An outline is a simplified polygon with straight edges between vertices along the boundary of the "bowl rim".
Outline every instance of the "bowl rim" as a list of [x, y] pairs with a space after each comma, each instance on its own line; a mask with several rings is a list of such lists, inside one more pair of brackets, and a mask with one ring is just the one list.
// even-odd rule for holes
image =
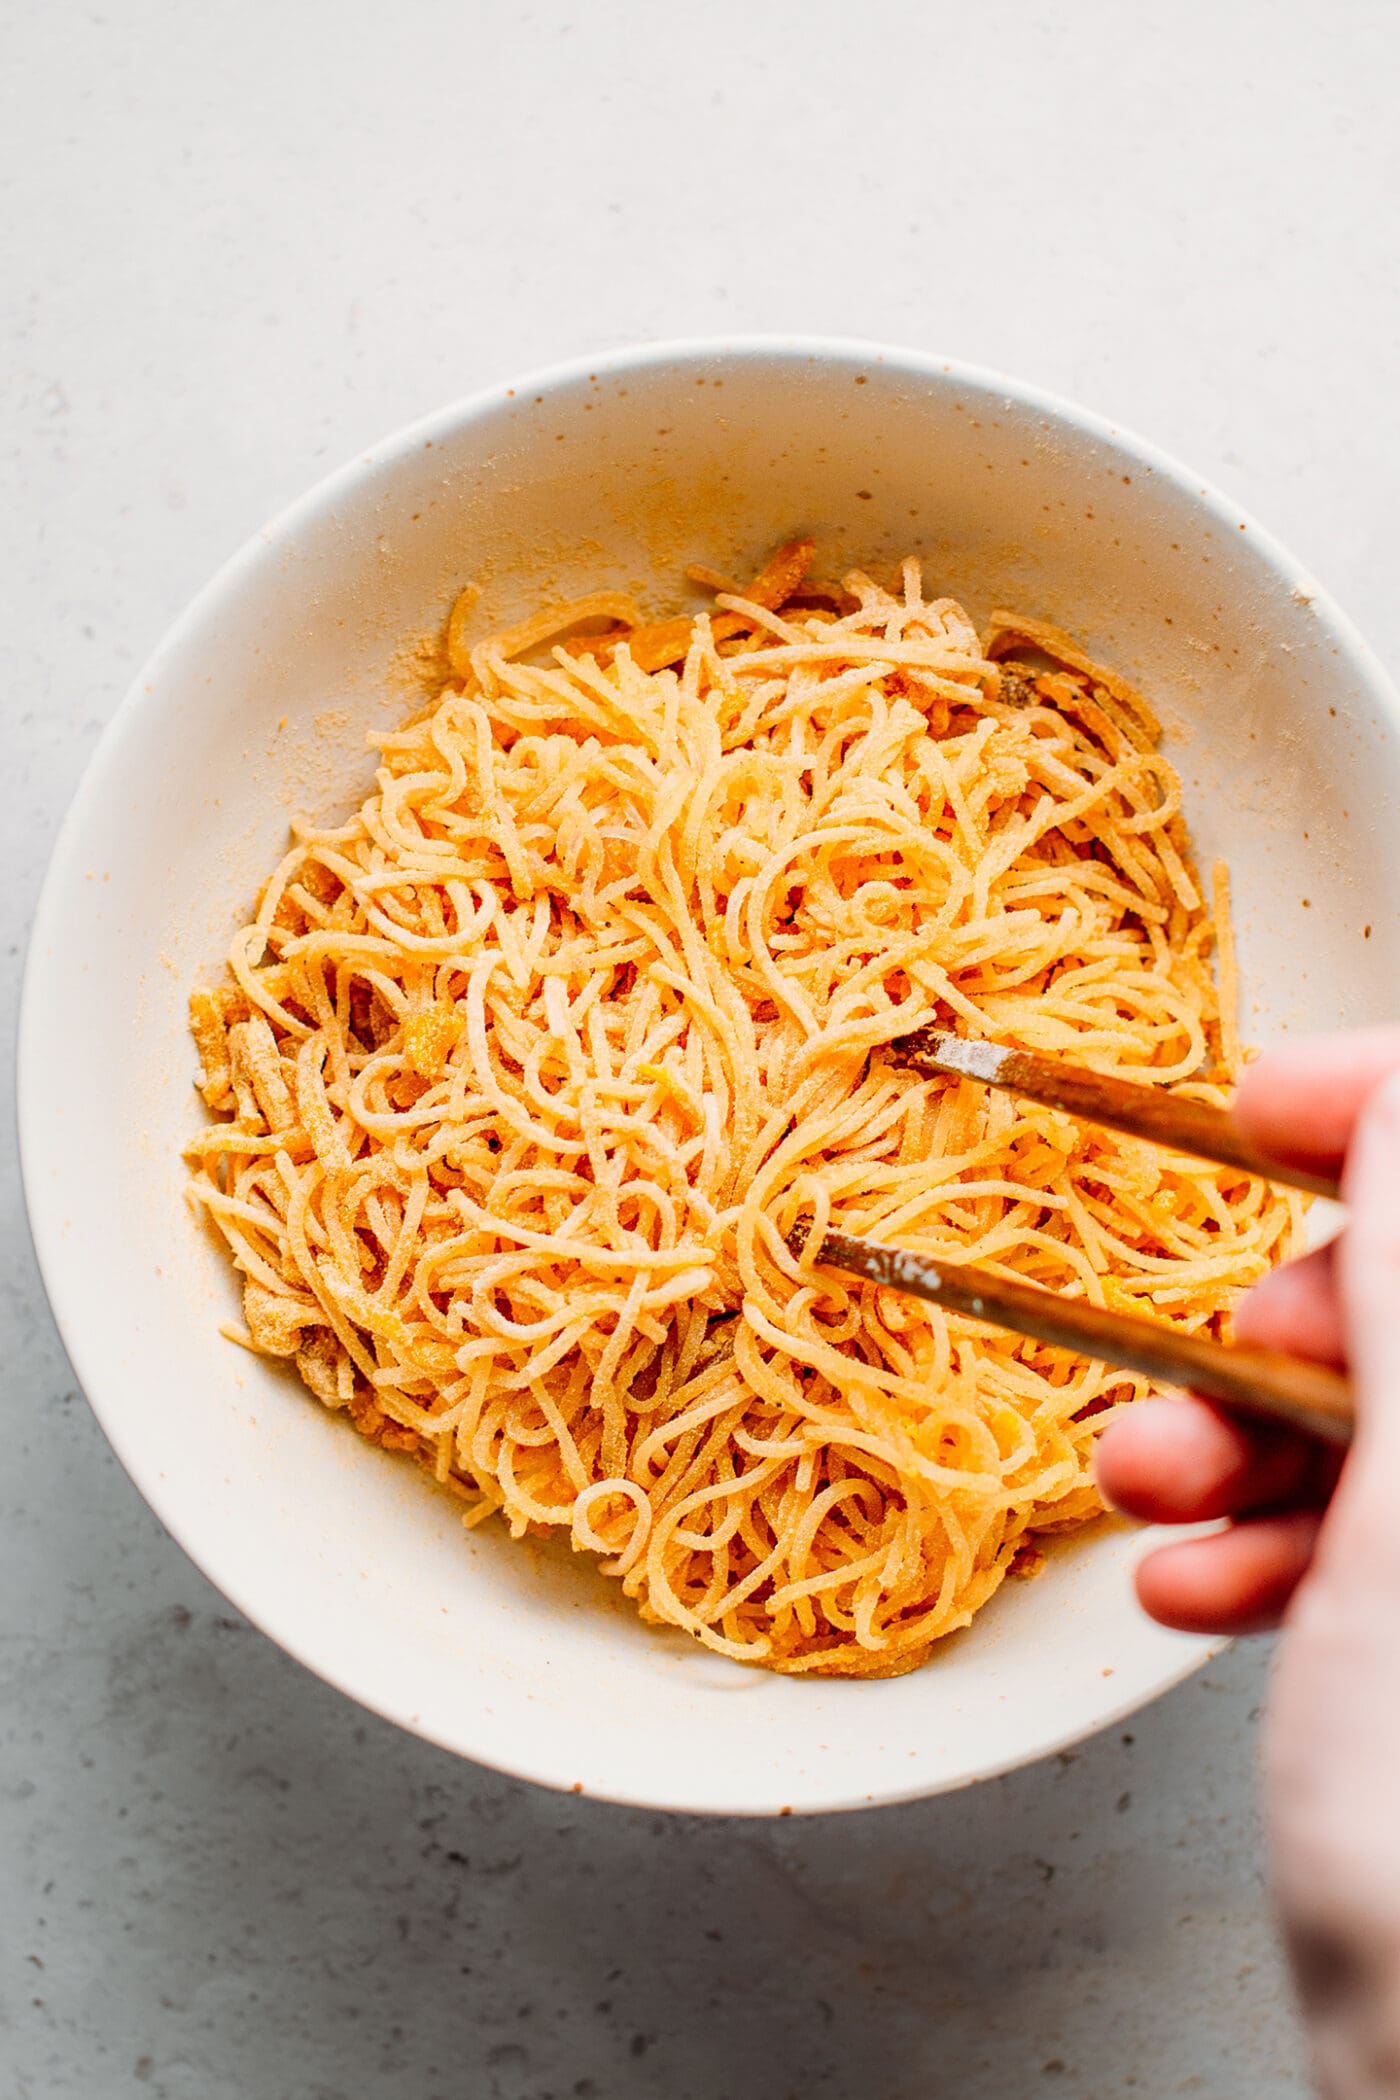
[[[857, 337], [770, 333], [664, 339], [573, 357], [490, 383], [387, 434], [318, 480], [246, 539], [176, 615], [134, 677], [91, 752], [53, 841], [27, 944], [18, 1005], [15, 1104], [21, 1185], [40, 1278], [74, 1376], [124, 1472], [175, 1543], [229, 1602], [289, 1655], [360, 1705], [441, 1748], [498, 1771], [557, 1789], [569, 1789], [573, 1773], [548, 1751], [506, 1756], [497, 1744], [473, 1743], [467, 1730], [436, 1730], [401, 1700], [316, 1655], [314, 1641], [289, 1613], [284, 1625], [262, 1597], [250, 1602], [238, 1555], [203, 1549], [196, 1513], [168, 1502], [157, 1464], [125, 1427], [121, 1402], [104, 1391], [104, 1365], [96, 1341], [86, 1339], [82, 1302], [65, 1270], [60, 1208], [40, 1172], [38, 1115], [46, 975], [58, 925], [59, 899], [113, 754], [146, 712], [164, 704], [158, 693], [165, 662], [273, 554], [377, 472], [410, 453], [505, 409], [510, 399], [703, 360], [756, 365], [775, 361], [830, 366], [878, 364], [910, 378], [954, 384], [1037, 413], [1081, 440], [1096, 441], [1151, 472], [1232, 532], [1243, 525], [1266, 565], [1301, 599], [1392, 721], [1400, 725], [1400, 696], [1380, 660], [1335, 600], [1271, 532], [1212, 483], [1130, 429], [1055, 393], [981, 365]], [[1089, 1730], [1076, 1723], [1039, 1744], [937, 1779], [809, 1800], [788, 1813], [820, 1813], [910, 1802], [1032, 1764], [1117, 1723], [1179, 1684], [1230, 1643], [1194, 1638], [1183, 1645], [1179, 1665], [1102, 1713]], [[621, 1785], [616, 1791], [590, 1784], [589, 1797], [692, 1814], [765, 1815], [778, 1812], [766, 1803], [748, 1808], [664, 1799]]]

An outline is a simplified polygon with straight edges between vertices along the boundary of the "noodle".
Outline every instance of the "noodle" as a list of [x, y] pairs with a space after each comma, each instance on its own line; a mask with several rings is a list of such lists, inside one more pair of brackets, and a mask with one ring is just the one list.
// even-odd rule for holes
[[720, 1654], [786, 1672], [884, 1676], [913, 1667], [1036, 1556], [1033, 1540], [1097, 1514], [1090, 1449], [1107, 1410], [1144, 1394], [1147, 1381], [814, 1266], [786, 1244], [799, 1222], [867, 1235], [1218, 1335], [1234, 1296], [1295, 1245], [1300, 1198], [956, 1079], [911, 1074], [888, 1046], [926, 1023], [1128, 1073], [1216, 1102], [1239, 1066], [1226, 876], [1203, 905], [1180, 810], [1180, 789], [1145, 701], [1053, 627], [998, 613], [985, 646], [952, 600], [925, 598], [917, 562], [889, 590], [854, 572], [840, 590], [807, 582], [810, 545], [794, 542], [744, 589], [705, 570], [716, 611], [643, 625], [630, 600], [605, 591], [471, 646], [466, 593], [449, 622], [444, 686], [424, 714], [381, 742], [376, 790], [347, 824], [301, 827], [231, 951], [229, 980], [190, 1003], [212, 1122], [192, 1143], [193, 1195], [242, 1271], [249, 1340], [382, 1446], [413, 1453], [479, 1517], [500, 1510], [513, 1534], [556, 1528], [598, 1556], [649, 1620], [683, 1628]]

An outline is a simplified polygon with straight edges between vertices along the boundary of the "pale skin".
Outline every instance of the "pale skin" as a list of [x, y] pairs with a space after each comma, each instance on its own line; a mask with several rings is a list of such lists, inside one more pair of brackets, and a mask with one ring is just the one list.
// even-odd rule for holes
[[1147, 1612], [1171, 1627], [1236, 1634], [1283, 1626], [1265, 1725], [1265, 1785], [1276, 1899], [1326, 2100], [1393, 2100], [1400, 2095], [1400, 1345], [1400, 1026], [1300, 1043], [1262, 1058], [1243, 1078], [1236, 1111], [1250, 1138], [1273, 1158], [1343, 1174], [1348, 1223], [1339, 1241], [1268, 1276], [1237, 1307], [1238, 1337], [1352, 1369], [1359, 1425], [1346, 1465], [1291, 1431], [1249, 1425], [1195, 1396], [1144, 1402], [1110, 1425], [1099, 1444], [1098, 1473], [1106, 1498], [1129, 1514], [1165, 1525], [1228, 1518], [1217, 1534], [1158, 1547], [1140, 1565], [1137, 1590]]

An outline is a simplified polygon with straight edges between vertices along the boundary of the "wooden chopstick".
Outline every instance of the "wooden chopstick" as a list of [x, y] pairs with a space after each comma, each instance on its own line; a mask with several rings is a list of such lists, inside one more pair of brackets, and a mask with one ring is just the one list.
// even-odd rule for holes
[[1128, 1081], [1040, 1056], [924, 1028], [899, 1038], [890, 1046], [901, 1062], [918, 1070], [975, 1079], [1089, 1121], [1220, 1164], [1236, 1166], [1255, 1176], [1336, 1200], [1341, 1193], [1336, 1179], [1283, 1165], [1258, 1152], [1242, 1135], [1229, 1111], [1184, 1098], [1160, 1088]]
[[[1277, 1352], [1224, 1344], [1039, 1288], [1012, 1282], [976, 1265], [948, 1263], [860, 1237], [828, 1231], [815, 1258], [819, 1262], [990, 1323], [1175, 1385], [1193, 1388], [1247, 1412], [1284, 1422], [1337, 1445], [1349, 1442], [1354, 1418], [1350, 1383], [1342, 1372]], [[800, 1238], [789, 1242], [800, 1255]]]

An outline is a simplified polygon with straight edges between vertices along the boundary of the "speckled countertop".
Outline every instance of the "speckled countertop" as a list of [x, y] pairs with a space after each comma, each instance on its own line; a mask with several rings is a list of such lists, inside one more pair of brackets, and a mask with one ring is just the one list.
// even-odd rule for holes
[[[90, 747], [144, 653], [198, 583], [267, 515], [369, 439], [484, 381], [570, 353], [655, 335], [794, 328], [906, 341], [1007, 369], [1091, 403], [1189, 458], [1267, 520], [1337, 592], [1390, 663], [1399, 663], [1400, 295], [1395, 10], [1354, 0], [1180, 0], [1173, 6], [718, 0], [684, 11], [627, 0], [404, 0], [388, 11], [328, 0], [254, 0], [232, 12], [155, 0], [9, 5], [0, 140], [5, 188], [2, 699], [10, 767], [0, 848], [4, 999], [13, 1003], [26, 925], [53, 831]], [[815, 1824], [701, 1824], [559, 1799], [461, 1764], [354, 1710], [234, 1618], [138, 1503], [73, 1388], [28, 1253], [7, 1132], [0, 1463], [3, 1760], [0, 1764], [0, 2090], [21, 2100], [904, 2100], [1199, 2095], [1220, 2100], [1292, 2100], [1307, 2091], [1262, 1887], [1251, 1767], [1268, 1655], [1254, 1645], [1083, 1750], [958, 1798]]]

